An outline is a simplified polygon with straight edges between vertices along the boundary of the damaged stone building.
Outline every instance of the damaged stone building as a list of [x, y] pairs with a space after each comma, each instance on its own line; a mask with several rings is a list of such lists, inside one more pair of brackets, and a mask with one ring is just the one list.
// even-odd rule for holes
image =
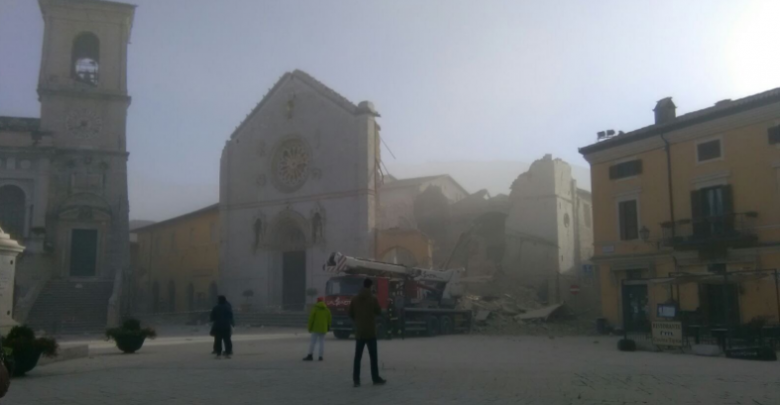
[[533, 163], [527, 172], [520, 175], [511, 186], [508, 215], [506, 222], [506, 249], [503, 261], [503, 269], [508, 274], [536, 290], [541, 300], [548, 303], [567, 302], [577, 302], [595, 307], [598, 298], [597, 285], [587, 265], [593, 254], [593, 241], [591, 196], [588, 191], [578, 188], [569, 164], [548, 154]]
[[129, 270], [126, 116], [130, 103], [127, 86], [127, 50], [136, 6], [106, 1], [38, 0], [45, 27], [37, 91], [40, 103], [40, 118], [0, 117], [0, 226], [26, 248], [17, 265], [14, 318], [35, 328], [55, 332], [101, 330], [109, 321], [116, 320], [122, 307], [123, 278]]
[[[429, 237], [432, 243], [432, 262], [435, 267], [462, 267], [478, 273], [477, 269], [485, 266], [485, 255], [491, 255], [495, 259], [500, 252], [503, 241], [503, 229], [488, 231], [488, 226], [476, 226], [482, 215], [492, 212], [506, 213], [508, 197], [504, 195], [493, 197], [484, 189], [471, 194], [449, 175], [437, 175], [404, 179], [396, 179], [389, 175], [380, 189], [380, 226], [384, 229], [415, 229]], [[502, 235], [497, 238], [491, 234]], [[489, 243], [482, 238], [490, 239]], [[500, 259], [494, 261], [500, 264]], [[503, 219], [497, 221], [503, 223]]]

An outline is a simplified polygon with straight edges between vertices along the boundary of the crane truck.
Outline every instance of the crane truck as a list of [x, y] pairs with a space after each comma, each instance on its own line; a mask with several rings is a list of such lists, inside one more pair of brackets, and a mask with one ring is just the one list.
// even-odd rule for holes
[[395, 336], [423, 335], [428, 336], [467, 332], [471, 327], [471, 311], [456, 309], [457, 301], [464, 291], [459, 280], [463, 270], [455, 269], [442, 271], [352, 257], [333, 252], [323, 267], [324, 271], [333, 275], [326, 284], [325, 303], [333, 313], [332, 331], [339, 340], [349, 338], [353, 331], [353, 324], [348, 312], [351, 300], [359, 293], [366, 278], [372, 279], [383, 316], [377, 318], [377, 335], [380, 339]]

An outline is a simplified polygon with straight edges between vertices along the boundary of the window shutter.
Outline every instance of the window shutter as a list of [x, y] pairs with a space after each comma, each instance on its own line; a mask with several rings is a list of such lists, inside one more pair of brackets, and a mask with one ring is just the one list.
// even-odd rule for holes
[[638, 175], [642, 173], [642, 167], [643, 169], [642, 160], [636, 160], [635, 163], [635, 174]]
[[619, 222], [620, 240], [626, 240], [626, 221], [625, 204], [621, 202], [618, 205], [618, 216]]
[[691, 207], [693, 232], [694, 236], [698, 236], [703, 235], [706, 231], [707, 225], [704, 221], [703, 215], [702, 198], [702, 191], [698, 190], [691, 191]]
[[725, 213], [734, 213], [733, 198], [733, 189], [731, 185], [722, 185], [722, 190], [724, 210]]
[[729, 232], [734, 230], [735, 226], [735, 214], [733, 202], [733, 189], [731, 185], [726, 185], [722, 187], [722, 194], [724, 210], [724, 225], [725, 231]]
[[702, 219], [702, 212], [703, 208], [702, 205], [701, 190], [695, 190], [691, 192], [691, 206], [692, 218], [694, 221]]
[[611, 180], [618, 178], [617, 165], [614, 165], [609, 167], [609, 176]]
[[634, 200], [627, 203], [628, 208], [627, 211], [627, 221], [628, 227], [627, 232], [627, 239], [633, 240], [638, 238], [638, 218], [637, 201]]
[[776, 126], [768, 129], [768, 140], [769, 144], [780, 144], [780, 125]]

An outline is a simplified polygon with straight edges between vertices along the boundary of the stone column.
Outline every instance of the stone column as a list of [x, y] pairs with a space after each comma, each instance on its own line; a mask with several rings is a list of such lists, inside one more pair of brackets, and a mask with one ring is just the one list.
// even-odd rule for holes
[[13, 310], [16, 262], [17, 256], [24, 251], [24, 247], [20, 245], [0, 229], [0, 332], [5, 335], [16, 323], [13, 319]]

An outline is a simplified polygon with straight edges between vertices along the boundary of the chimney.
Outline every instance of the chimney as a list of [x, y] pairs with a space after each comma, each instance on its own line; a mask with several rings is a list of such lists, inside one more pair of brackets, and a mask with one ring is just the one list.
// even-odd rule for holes
[[671, 121], [676, 118], [676, 107], [673, 102], [671, 97], [667, 97], [658, 101], [654, 109], [655, 117], [655, 124], [663, 124]]

